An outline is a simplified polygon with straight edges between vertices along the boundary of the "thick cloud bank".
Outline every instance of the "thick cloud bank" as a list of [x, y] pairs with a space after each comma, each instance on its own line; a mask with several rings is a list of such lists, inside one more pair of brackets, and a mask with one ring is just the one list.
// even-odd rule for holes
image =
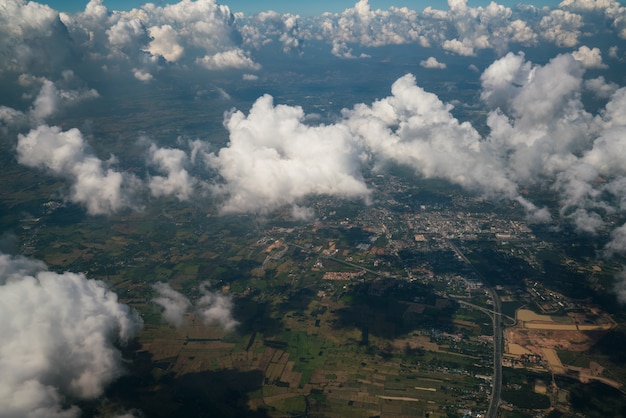
[[599, 51], [579, 44], [591, 34], [587, 27], [600, 23], [602, 31], [610, 31], [615, 42], [626, 38], [626, 8], [616, 0], [594, 1], [565, 0], [555, 8], [518, 5], [512, 8], [493, 2], [483, 7], [471, 7], [466, 0], [449, 0], [447, 6], [440, 9], [428, 7], [421, 12], [405, 7], [392, 6], [387, 9], [372, 9], [368, 0], [360, 0], [342, 12], [304, 18], [296, 15], [267, 11], [248, 17], [212, 0], [185, 0], [172, 4], [147, 3], [129, 11], [109, 10], [102, 0], [91, 0], [83, 11], [73, 14], [61, 13], [45, 5], [23, 0], [5, 0], [0, 15], [0, 76], [7, 72], [36, 72], [38, 76], [56, 74], [67, 69], [75, 69], [76, 61], [85, 61], [109, 72], [117, 71], [131, 75], [144, 82], [151, 81], [165, 68], [185, 71], [262, 70], [254, 56], [262, 46], [272, 42], [280, 43], [284, 52], [306, 53], [307, 43], [322, 41], [328, 44], [331, 54], [343, 58], [369, 58], [366, 52], [354, 52], [358, 48], [373, 48], [391, 45], [415, 44], [425, 48], [436, 48], [451, 54], [472, 57], [485, 50], [493, 50], [501, 56], [517, 47], [535, 47], [542, 44], [564, 48], [582, 48], [577, 51], [580, 58], [596, 69], [604, 65], [598, 59]]
[[158, 295], [153, 302], [163, 307], [163, 319], [172, 326], [179, 327], [185, 325], [185, 314], [193, 309], [206, 325], [215, 324], [227, 330], [231, 330], [237, 325], [237, 321], [232, 317], [232, 299], [226, 295], [218, 293], [211, 292], [205, 284], [200, 285], [201, 296], [194, 304], [186, 297], [182, 294], [171, 288], [169, 284], [160, 282], [152, 286]]
[[0, 254], [0, 336], [0, 367], [2, 371], [0, 382], [0, 417], [7, 418], [40, 417], [77, 417], [80, 410], [71, 404], [75, 399], [94, 399], [102, 394], [105, 386], [123, 373], [121, 354], [113, 344], [128, 341], [141, 328], [141, 319], [127, 306], [119, 303], [116, 294], [108, 290], [102, 282], [85, 279], [85, 275], [66, 272], [61, 274], [46, 271], [43, 263], [24, 258]]

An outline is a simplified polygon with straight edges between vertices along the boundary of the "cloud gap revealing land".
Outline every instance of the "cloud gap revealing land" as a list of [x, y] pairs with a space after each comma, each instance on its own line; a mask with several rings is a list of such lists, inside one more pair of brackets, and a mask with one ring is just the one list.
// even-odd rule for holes
[[547, 6], [534, 0], [515, 5], [454, 0], [419, 8], [360, 0], [339, 12], [306, 13], [268, 2], [266, 10], [253, 14], [210, 0], [134, 4], [121, 11], [102, 0], [89, 0], [80, 11], [57, 10], [45, 3], [5, 0], [0, 1], [0, 350], [0, 418], [73, 417], [616, 417], [626, 415], [626, 163], [626, 7], [617, 1], [567, 0]]

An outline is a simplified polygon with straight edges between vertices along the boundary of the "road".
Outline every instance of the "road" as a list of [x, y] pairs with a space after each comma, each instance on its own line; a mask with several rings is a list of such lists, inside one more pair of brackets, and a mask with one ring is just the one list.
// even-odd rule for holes
[[491, 401], [486, 416], [488, 418], [496, 418], [499, 406], [501, 393], [502, 381], [502, 341], [501, 318], [501, 301], [495, 290], [489, 287], [493, 300], [494, 313], [492, 317], [493, 321], [494, 349], [494, 364], [493, 381]]
[[452, 241], [448, 240], [447, 242], [456, 254], [472, 268], [490, 293], [493, 300], [493, 310], [491, 314], [493, 325], [494, 346], [493, 363], [493, 372], [492, 393], [488, 410], [486, 416], [488, 418], [496, 418], [500, 402], [502, 383], [502, 338], [501, 319], [502, 315], [501, 306], [501, 301], [497, 293], [493, 288], [489, 286], [483, 275], [479, 272], [471, 262]]
[[479, 306], [460, 299], [458, 299], [452, 296], [447, 296], [449, 297], [459, 303], [459, 304], [467, 306], [471, 308], [479, 310], [487, 314], [491, 317], [495, 314], [500, 316], [501, 318], [505, 318], [511, 321], [511, 324], [505, 324], [505, 326], [510, 327], [514, 327], [517, 323], [516, 319], [505, 314], [499, 313], [494, 310]]

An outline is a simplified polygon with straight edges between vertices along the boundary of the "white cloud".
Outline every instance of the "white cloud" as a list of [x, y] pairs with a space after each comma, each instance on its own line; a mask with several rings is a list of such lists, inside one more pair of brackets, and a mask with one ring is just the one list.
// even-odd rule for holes
[[48, 6], [34, 2], [26, 2], [22, 0], [4, 0], [0, 11], [0, 54], [3, 58], [0, 62], [0, 75], [6, 71], [22, 72], [33, 71], [40, 71], [40, 75], [55, 69], [59, 63], [68, 58], [69, 46], [71, 42], [57, 12]]
[[523, 45], [532, 46], [536, 45], [538, 41], [538, 37], [536, 33], [529, 26], [526, 22], [520, 19], [516, 19], [508, 24], [507, 29], [503, 30], [510, 34], [512, 43], [513, 42], [519, 43]]
[[150, 73], [143, 71], [144, 70], [134, 68], [133, 70], [133, 74], [136, 79], [142, 82], [148, 82], [152, 81], [154, 77]]
[[154, 302], [164, 308], [162, 315], [166, 322], [176, 327], [180, 327], [185, 323], [184, 316], [185, 314], [191, 306], [190, 301], [185, 296], [171, 288], [169, 284], [160, 282], [152, 286], [159, 296], [153, 299]]
[[607, 82], [603, 76], [597, 77], [597, 78], [585, 80], [584, 86], [588, 90], [592, 91], [597, 97], [602, 98], [609, 98], [618, 90], [619, 86], [615, 83]]
[[[57, 113], [61, 110], [85, 100], [99, 98], [98, 92], [94, 89], [66, 90], [58, 88], [57, 84], [47, 79], [43, 78], [41, 81], [42, 86], [29, 111], [29, 116], [35, 124], [44, 121]], [[67, 77], [70, 82], [73, 77], [73, 74]]]
[[509, 54], [486, 69], [481, 79], [483, 83], [482, 98], [499, 110], [490, 112], [487, 122], [491, 130], [490, 141], [501, 157], [506, 156], [508, 170], [517, 181], [535, 181], [538, 175], [550, 175], [565, 170], [576, 158], [574, 154], [584, 148], [590, 141], [589, 132], [592, 118], [583, 108], [580, 98], [583, 70], [582, 66], [568, 54], [558, 56], [544, 66], [533, 66], [524, 60], [522, 55]]
[[167, 177], [161, 176], [152, 176], [149, 181], [149, 187], [153, 196], [175, 195], [180, 200], [188, 200], [193, 194], [198, 181], [190, 175], [185, 167], [188, 163], [188, 155], [183, 151], [178, 149], [164, 148], [158, 148], [155, 144], [151, 144], [149, 151], [149, 162], [157, 167], [161, 171], [167, 173]]
[[614, 291], [616, 294], [619, 302], [626, 305], [626, 268], [625, 268], [615, 275], [615, 280]]
[[120, 173], [110, 168], [105, 168], [108, 164], [88, 153], [81, 132], [77, 129], [63, 131], [58, 127], [53, 127], [42, 125], [25, 135], [19, 134], [18, 139], [17, 150], [19, 163], [31, 167], [46, 169], [55, 175], [67, 178], [72, 183], [71, 187], [70, 200], [86, 206], [87, 210], [90, 214], [109, 214], [133, 206], [128, 193], [137, 187], [137, 180], [132, 176]]
[[153, 38], [146, 50], [153, 55], [159, 55], [169, 62], [177, 62], [183, 55], [185, 48], [178, 43], [178, 33], [169, 25], [163, 25], [161, 26], [153, 26], [149, 28], [149, 35]]
[[141, 49], [147, 40], [147, 31], [143, 22], [137, 18], [122, 18], [109, 28], [106, 32], [110, 46], [113, 48], [114, 52], [126, 52], [133, 53]]
[[612, 23], [612, 25], [619, 37], [626, 40], [626, 9], [620, 1], [612, 0], [564, 0], [559, 5], [560, 8], [567, 9], [575, 11], [579, 11], [586, 14], [595, 13], [603, 14], [605, 18]]
[[0, 314], [3, 319], [0, 325], [0, 365], [2, 372], [0, 383], [0, 417], [77, 417], [81, 411], [75, 406], [71, 406], [76, 400], [96, 398], [103, 393], [105, 386], [124, 373], [120, 351], [115, 348], [114, 343], [127, 341], [141, 329], [141, 321], [136, 313], [118, 302], [116, 294], [108, 290], [102, 282], [85, 279], [84, 275], [67, 272], [60, 274], [46, 271], [43, 263], [21, 257], [16, 257], [0, 254]]
[[58, 97], [57, 91], [52, 82], [48, 80], [44, 80], [41, 91], [35, 100], [32, 108], [30, 112], [34, 119], [42, 121], [56, 112]]
[[6, 106], [0, 106], [0, 128], [2, 128], [2, 131], [7, 132], [8, 127], [18, 127], [27, 126], [29, 121], [27, 115], [23, 112], [17, 110]]
[[[483, 88], [481, 97], [492, 110], [486, 121], [491, 130], [488, 138], [481, 138], [471, 125], [457, 121], [450, 113], [451, 106], [443, 103], [434, 95], [416, 86], [414, 76], [405, 76], [394, 83], [391, 96], [380, 100], [369, 106], [361, 104], [344, 113], [344, 122], [364, 143], [363, 147], [377, 164], [390, 160], [409, 166], [425, 177], [439, 177], [492, 197], [503, 197], [517, 201], [535, 221], [548, 221], [550, 214], [519, 195], [518, 189], [531, 184], [556, 190], [560, 198], [560, 216], [581, 231], [594, 233], [607, 224], [604, 215], [626, 210], [626, 201], [618, 197], [626, 188], [624, 129], [626, 125], [626, 88], [616, 91], [604, 110], [594, 117], [584, 109], [581, 97], [584, 70], [583, 65], [569, 54], [557, 56], [544, 66], [538, 66], [526, 61], [523, 54], [507, 54], [485, 70], [481, 78]], [[603, 199], [610, 195], [614, 197], [608, 201]], [[606, 180], [597, 182], [600, 175]]]
[[510, 105], [510, 99], [518, 93], [522, 86], [527, 83], [531, 75], [531, 63], [525, 61], [523, 53], [518, 54], [508, 53], [506, 56], [493, 62], [481, 75], [481, 82], [482, 86], [481, 99], [487, 103], [491, 108], [495, 109], [499, 108], [506, 111]]
[[380, 100], [369, 106], [361, 104], [344, 113], [348, 125], [354, 133], [363, 139], [368, 150], [373, 154], [375, 161], [384, 162], [388, 160], [407, 165], [425, 177], [441, 177], [468, 188], [489, 194], [505, 196], [512, 198], [517, 196], [515, 184], [506, 178], [503, 170], [498, 161], [484, 158], [480, 136], [468, 122], [461, 123], [450, 114], [452, 106], [441, 102], [436, 95], [427, 92], [415, 85], [415, 76], [406, 75], [395, 82], [392, 87], [392, 96]]
[[569, 9], [584, 11], [603, 10], [619, 6], [618, 2], [614, 0], [563, 0], [559, 5], [560, 8], [571, 8]]
[[291, 211], [291, 215], [294, 220], [310, 221], [310, 220], [314, 219], [315, 215], [314, 211], [310, 208], [296, 205], [293, 205]]
[[347, 128], [339, 125], [321, 126], [309, 126], [303, 123], [304, 113], [301, 108], [282, 105], [274, 106], [272, 97], [267, 95], [257, 99], [247, 116], [238, 110], [227, 117], [225, 124], [230, 134], [230, 143], [211, 158], [211, 166], [218, 170], [224, 182], [215, 189], [217, 193], [225, 195], [226, 201], [222, 209], [226, 212], [270, 211], [285, 205], [294, 205], [308, 195], [326, 195], [359, 198], [368, 198], [369, 192], [362, 179], [359, 170], [358, 152]]
[[549, 15], [543, 17], [540, 23], [541, 33], [542, 37], [560, 47], [573, 47], [578, 44], [578, 40], [581, 34], [581, 29], [583, 25], [583, 21], [581, 16], [577, 14], [562, 10], [552, 10]]
[[452, 52], [462, 56], [474, 56], [475, 52], [472, 43], [465, 40], [463, 42], [456, 39], [450, 40], [445, 40], [442, 46], [444, 50]]
[[[526, 46], [532, 46], [537, 43], [538, 37], [533, 28], [526, 21], [515, 17], [511, 9], [492, 1], [487, 7], [469, 7], [466, 1], [449, 1], [449, 11], [438, 11], [428, 8], [424, 10], [424, 15], [431, 19], [422, 23], [431, 29], [427, 33], [435, 42], [440, 43], [445, 50], [464, 56], [474, 56], [478, 50], [493, 49], [500, 54], [507, 53], [510, 43], [516, 43]], [[437, 26], [436, 21], [446, 22], [444, 27]], [[443, 42], [439, 41], [443, 38]]]
[[205, 325], [216, 324], [227, 330], [235, 328], [238, 323], [232, 316], [232, 312], [233, 306], [231, 298], [225, 295], [219, 293], [211, 292], [206, 284], [200, 286], [202, 296], [196, 301], [195, 306], [197, 314], [201, 317]]
[[603, 63], [601, 54], [600, 49], [595, 47], [592, 49], [584, 45], [577, 50], [573, 52], [572, 55], [575, 59], [581, 62], [585, 68], [592, 69], [604, 69], [609, 67]]
[[609, 256], [615, 253], [622, 253], [626, 252], [626, 223], [611, 232], [610, 240], [605, 247], [605, 253]]
[[[194, 1], [184, 0], [178, 3], [166, 5], [162, 7], [149, 3], [144, 4], [140, 9], [136, 9], [120, 14], [125, 18], [137, 18], [148, 28], [151, 39], [148, 46], [143, 49], [152, 54], [164, 57], [168, 62], [181, 62], [186, 56], [190, 62], [202, 61], [208, 57], [214, 57], [224, 53], [228, 55], [238, 50], [239, 45], [235, 41], [238, 37], [238, 32], [234, 25], [234, 18], [227, 6], [217, 4], [214, 0], [200, 0]], [[229, 68], [240, 68], [230, 64]], [[206, 68], [213, 69], [209, 64]]]
[[[251, 65], [252, 60], [246, 53], [233, 57], [241, 47], [241, 37], [235, 25], [235, 19], [227, 6], [219, 5], [213, 0], [184, 1], [159, 7], [153, 3], [147, 3], [129, 11], [109, 11], [100, 0], [92, 0], [86, 7], [84, 12], [73, 14], [59, 14], [49, 8], [48, 27], [60, 26], [53, 40], [57, 51], [63, 47], [66, 56], [71, 56], [75, 48], [81, 55], [81, 59], [94, 62], [112, 69], [133, 69], [135, 76], [142, 81], [146, 81], [145, 73], [154, 75], [157, 68], [165, 66], [183, 69], [188, 65], [197, 61], [210, 60], [204, 68], [239, 68], [245, 63], [245, 68], [257, 68], [257, 64]], [[23, 55], [34, 56], [29, 45], [38, 43], [20, 35], [10, 38], [12, 42], [19, 43], [24, 51]], [[11, 0], [17, 4], [10, 12], [15, 14], [28, 8], [22, 2]], [[214, 65], [210, 61], [212, 57], [219, 62]], [[239, 58], [234, 65], [232, 58]]]
[[252, 74], [243, 74], [242, 77], [243, 80], [248, 81], [255, 81], [259, 79], [258, 75]]
[[256, 63], [241, 49], [238, 48], [222, 52], [219, 52], [213, 55], [207, 55], [196, 60], [196, 63], [209, 70], [243, 69], [250, 70], [258, 70], [261, 68], [260, 64]]
[[[609, 94], [616, 86], [607, 85], [603, 78], [588, 80], [583, 84], [584, 65], [567, 54], [559, 55], [544, 66], [534, 66], [524, 60], [522, 55], [510, 54], [492, 64], [483, 74], [483, 99], [500, 109], [489, 114], [488, 123], [491, 129], [489, 141], [495, 153], [506, 161], [507, 176], [518, 184], [539, 184], [557, 192], [560, 200], [560, 215], [580, 231], [594, 233], [608, 225], [605, 216], [625, 211], [626, 203], [620, 196], [626, 191], [626, 171], [623, 162], [626, 157], [624, 138], [626, 133], [626, 89], [618, 89], [611, 95], [606, 107], [595, 116], [585, 111], [581, 97], [582, 86]], [[617, 231], [609, 248], [619, 248], [620, 236]]]
[[287, 53], [296, 52], [300, 52], [304, 40], [299, 25], [300, 16], [289, 14], [283, 14], [273, 11], [266, 11], [251, 17], [247, 21], [241, 28], [241, 33], [244, 39], [244, 43], [257, 48], [272, 42], [279, 42], [282, 46], [283, 52]]
[[431, 69], [443, 69], [447, 68], [445, 63], [440, 63], [437, 59], [433, 57], [429, 57], [428, 59], [420, 61], [420, 66]]
[[178, 327], [185, 325], [185, 316], [192, 308], [195, 312], [202, 320], [205, 325], [215, 324], [227, 330], [233, 329], [238, 323], [232, 316], [232, 300], [229, 296], [209, 291], [207, 283], [201, 283], [200, 288], [201, 296], [193, 305], [187, 297], [171, 288], [169, 284], [165, 283], [158, 283], [152, 286], [159, 296], [153, 299], [153, 301], [164, 308], [163, 317], [169, 324]]
[[405, 8], [391, 7], [387, 10], [372, 10], [367, 0], [359, 0], [353, 8], [349, 8], [340, 14], [326, 14], [316, 19], [316, 28], [308, 34], [309, 38], [325, 40], [333, 45], [332, 53], [337, 56], [345, 58], [354, 58], [349, 44], [371, 47], [378, 47], [386, 45], [397, 45], [411, 43], [418, 43], [424, 46], [429, 45], [429, 40], [425, 37], [416, 11]]

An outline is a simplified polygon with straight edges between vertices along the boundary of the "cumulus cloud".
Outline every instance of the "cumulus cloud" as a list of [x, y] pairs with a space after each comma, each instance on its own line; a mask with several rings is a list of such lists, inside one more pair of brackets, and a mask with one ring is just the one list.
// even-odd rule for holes
[[171, 288], [169, 284], [165, 283], [158, 283], [152, 286], [159, 296], [153, 299], [153, 301], [164, 308], [163, 317], [169, 324], [179, 328], [185, 324], [185, 314], [189, 312], [192, 308], [195, 312], [202, 320], [205, 325], [216, 324], [227, 330], [231, 330], [237, 325], [237, 321], [232, 317], [232, 299], [226, 295], [210, 291], [206, 283], [201, 284], [200, 289], [201, 295], [193, 305], [187, 297]]
[[310, 195], [324, 195], [357, 198], [368, 198], [369, 192], [360, 175], [358, 154], [348, 129], [342, 125], [309, 126], [304, 123], [305, 114], [301, 108], [282, 105], [274, 106], [272, 96], [266, 95], [256, 101], [247, 116], [238, 110], [227, 116], [225, 125], [229, 132], [230, 144], [211, 157], [210, 165], [218, 171], [224, 183], [216, 186], [215, 192], [227, 198], [222, 208], [223, 212], [270, 211], [285, 205], [293, 205]]
[[4, 71], [23, 72], [36, 70], [41, 75], [53, 74], [66, 59], [70, 58], [74, 50], [72, 42], [60, 17], [58, 12], [45, 5], [34, 2], [27, 2], [23, 0], [5, 0], [0, 11], [0, 57], [0, 76]]
[[156, 75], [155, 69], [163, 67], [186, 69], [193, 63], [206, 70], [240, 69], [258, 69], [260, 64], [254, 59], [251, 51], [272, 42], [278, 42], [286, 53], [303, 53], [305, 44], [311, 41], [323, 41], [332, 45], [331, 53], [344, 58], [369, 57], [364, 52], [355, 52], [357, 46], [370, 48], [389, 45], [414, 44], [424, 47], [438, 46], [449, 52], [465, 56], [475, 56], [480, 50], [492, 49], [503, 56], [512, 44], [528, 47], [536, 46], [541, 39], [562, 47], [573, 47], [578, 44], [586, 18], [577, 11], [604, 15], [618, 36], [626, 37], [626, 9], [615, 1], [563, 1], [558, 9], [522, 7], [510, 8], [492, 1], [486, 7], [469, 7], [466, 1], [449, 1], [449, 10], [438, 10], [428, 7], [422, 13], [405, 7], [391, 7], [387, 9], [373, 9], [367, 0], [360, 0], [341, 13], [329, 13], [309, 18], [268, 11], [249, 17], [242, 14], [233, 15], [228, 7], [211, 0], [183, 1], [162, 6], [150, 2], [129, 11], [109, 11], [100, 0], [91, 0], [82, 12], [73, 14], [59, 13], [47, 6], [21, 0], [9, 0], [0, 13], [0, 49], [0, 55], [5, 58], [0, 65], [0, 70], [24, 71], [35, 68], [43, 74], [59, 71], [62, 63], [70, 64], [78, 56], [110, 68], [134, 69], [133, 74], [141, 80], [140, 74]]
[[102, 394], [105, 387], [124, 372], [121, 355], [114, 344], [127, 341], [138, 332], [143, 324], [137, 314], [118, 302], [116, 294], [108, 290], [102, 282], [89, 280], [83, 274], [47, 272], [43, 262], [0, 254], [0, 314], [3, 320], [0, 326], [0, 364], [2, 371], [0, 382], [0, 402], [2, 409], [0, 417], [77, 417], [80, 413], [79, 407], [71, 406], [76, 400], [96, 398]]
[[[149, 2], [139, 8], [126, 12], [117, 12], [111, 17], [119, 23], [139, 21], [142, 28], [135, 38], [143, 36], [141, 45], [133, 47], [137, 61], [142, 58], [140, 52], [146, 52], [155, 57], [161, 57], [168, 63], [195, 63], [208, 70], [239, 69], [258, 69], [259, 65], [252, 60], [241, 48], [241, 36], [235, 25], [235, 19], [227, 6], [217, 4], [214, 0], [200, 0], [194, 1], [184, 0], [178, 3], [157, 6]], [[133, 54], [127, 53], [128, 58], [133, 59]]]
[[564, 0], [559, 5], [560, 8], [574, 11], [578, 11], [586, 14], [595, 13], [603, 15], [611, 24], [616, 31], [619, 37], [626, 40], [626, 9], [619, 1], [613, 0]]
[[583, 19], [580, 15], [563, 10], [552, 10], [549, 15], [543, 17], [540, 22], [541, 36], [545, 39], [553, 43], [559, 47], [573, 47], [578, 44], [578, 40], [581, 34], [581, 29], [583, 25]]
[[18, 136], [17, 152], [19, 163], [31, 167], [45, 169], [54, 175], [66, 178], [71, 182], [70, 200], [85, 206], [89, 214], [108, 214], [133, 206], [130, 196], [132, 191], [137, 187], [137, 179], [108, 167], [112, 164], [113, 160], [105, 162], [88, 152], [86, 144], [81, 133], [77, 128], [62, 132], [59, 127], [42, 125], [26, 134]]
[[373, 47], [388, 45], [414, 43], [428, 48], [435, 44], [439, 44], [446, 50], [460, 55], [469, 56], [475, 55], [477, 50], [490, 48], [502, 53], [506, 52], [509, 44], [514, 42], [527, 46], [536, 45], [538, 37], [532, 27], [525, 21], [519, 18], [515, 18], [511, 9], [493, 2], [486, 7], [469, 7], [466, 1], [448, 1], [449, 10], [439, 10], [427, 7], [421, 15], [415, 11], [407, 8], [391, 7], [387, 10], [371, 10], [368, 0], [361, 0], [352, 8], [347, 9], [340, 15], [328, 14], [317, 21], [322, 31], [316, 36], [333, 43], [333, 53], [347, 55], [350, 50], [350, 45], [359, 45]]
[[423, 46], [428, 46], [429, 42], [422, 29], [417, 12], [404, 7], [403, 8], [391, 7], [387, 10], [376, 9], [372, 10], [367, 0], [359, 0], [353, 7], [345, 10], [340, 14], [326, 14], [315, 19], [315, 27], [307, 36], [313, 39], [322, 39], [332, 44], [332, 53], [338, 57], [349, 58], [355, 57], [348, 45], [357, 45], [369, 47], [378, 47], [386, 45], [395, 45], [411, 43], [417, 43]]
[[140, 69], [134, 68], [133, 69], [133, 74], [136, 79], [142, 82], [148, 82], [152, 81], [154, 77], [149, 73]]
[[[537, 221], [549, 221], [550, 214], [519, 195], [517, 190], [528, 185], [538, 185], [557, 191], [560, 198], [560, 216], [582, 232], [595, 233], [607, 225], [605, 215], [626, 210], [626, 203], [620, 197], [626, 188], [625, 171], [622, 163], [626, 146], [623, 142], [626, 120], [623, 116], [626, 105], [626, 91], [622, 89], [616, 91], [600, 114], [594, 116], [585, 110], [581, 97], [583, 86], [584, 65], [569, 54], [559, 55], [542, 67], [526, 61], [524, 54], [508, 54], [488, 67], [481, 76], [483, 100], [491, 109], [486, 122], [492, 131], [483, 139], [469, 123], [459, 123], [450, 113], [452, 107], [416, 85], [414, 77], [407, 75], [394, 83], [391, 96], [369, 105], [361, 104], [344, 112], [344, 122], [363, 143], [363, 147], [377, 165], [389, 160], [410, 166], [425, 177], [439, 177], [492, 197], [503, 197], [515, 200]], [[609, 248], [619, 248], [620, 236], [617, 231]]]
[[616, 294], [619, 302], [626, 305], [626, 268], [616, 274], [615, 279], [614, 291]]
[[[428, 33], [434, 42], [440, 43], [443, 49], [464, 56], [474, 56], [478, 50], [493, 49], [500, 54], [507, 53], [510, 43], [515, 43], [527, 46], [537, 45], [538, 37], [531, 24], [515, 16], [512, 9], [492, 1], [487, 7], [469, 7], [466, 1], [448, 1], [449, 11], [435, 10], [429, 7], [424, 10], [425, 17], [430, 18], [422, 24], [429, 28]], [[436, 22], [440, 22], [446, 24], [442, 29]]]
[[0, 126], [1, 132], [8, 133], [8, 129], [13, 127], [20, 128], [24, 126], [28, 126], [29, 122], [29, 118], [25, 113], [12, 108], [7, 106], [0, 106]]
[[[539, 184], [557, 192], [560, 200], [560, 216], [574, 225], [579, 231], [593, 234], [607, 226], [606, 215], [623, 213], [626, 207], [621, 196], [626, 189], [625, 170], [623, 166], [626, 120], [623, 116], [626, 105], [626, 90], [618, 89], [613, 93], [604, 109], [594, 116], [585, 110], [581, 97], [582, 87], [602, 89], [605, 83], [603, 79], [583, 81], [584, 65], [569, 54], [557, 56], [544, 66], [529, 65], [522, 55], [509, 54], [488, 67], [482, 76], [484, 101], [499, 107], [488, 115], [488, 124], [492, 130], [488, 140], [500, 158], [505, 158], [508, 177], [518, 184]], [[612, 235], [613, 239], [607, 248], [612, 251], [620, 247], [621, 236], [618, 228]]]
[[283, 14], [273, 11], [265, 11], [246, 19], [244, 24], [240, 30], [246, 44], [258, 48], [272, 42], [279, 42], [282, 46], [283, 51], [286, 53], [296, 52], [300, 53], [304, 42], [303, 35], [300, 30], [299, 23], [300, 16], [289, 14]]
[[18, 71], [37, 70], [42, 75], [60, 70], [61, 62], [72, 67], [80, 56], [80, 61], [91, 61], [109, 69], [132, 69], [136, 76], [143, 74], [155, 74], [154, 69], [160, 66], [188, 65], [197, 62], [203, 68], [258, 68], [247, 54], [241, 53], [242, 39], [229, 8], [210, 0], [183, 1], [163, 6], [148, 3], [129, 11], [109, 11], [100, 0], [91, 0], [86, 6], [84, 11], [74, 14], [60, 13], [46, 6], [22, 0], [10, 0], [0, 11], [0, 55], [4, 58], [0, 64], [0, 73], [5, 70]]
[[463, 56], [475, 56], [475, 51], [472, 42], [467, 41], [469, 40], [460, 41], [457, 39], [453, 39], [451, 40], [446, 40], [442, 45], [443, 49], [457, 54]]
[[590, 48], [584, 45], [577, 50], [573, 52], [572, 55], [575, 59], [581, 62], [585, 68], [592, 69], [604, 69], [609, 67], [605, 64], [604, 65], [602, 58], [601, 53], [599, 48]]
[[159, 296], [153, 299], [153, 302], [164, 308], [162, 315], [166, 322], [176, 327], [181, 327], [184, 323], [184, 316], [185, 314], [191, 306], [190, 302], [185, 296], [171, 288], [169, 284], [160, 282], [152, 286]]
[[508, 54], [487, 69], [481, 78], [483, 85], [482, 98], [497, 108], [488, 115], [487, 123], [491, 129], [490, 141], [501, 156], [506, 156], [508, 169], [518, 181], [535, 181], [540, 172], [543, 175], [552, 175], [567, 168], [575, 158], [575, 153], [580, 152], [590, 141], [589, 133], [592, 117], [584, 110], [580, 98], [580, 92], [584, 70], [581, 65], [568, 54], [558, 56], [544, 66], [533, 66], [524, 60], [523, 55]]
[[240, 48], [230, 50], [217, 53], [213, 55], [207, 55], [196, 60], [196, 63], [207, 69], [212, 70], [241, 69], [252, 70], [258, 70], [261, 68], [260, 64], [255, 62]]
[[146, 50], [153, 55], [161, 55], [166, 61], [173, 62], [178, 61], [182, 56], [185, 48], [178, 43], [178, 35], [171, 25], [163, 25], [161, 26], [153, 26], [148, 30], [152, 40]]
[[610, 256], [616, 253], [622, 253], [626, 252], [626, 223], [618, 228], [612, 231], [610, 236], [610, 240], [605, 247], [605, 251], [606, 255]]
[[206, 325], [216, 324], [227, 330], [233, 329], [238, 323], [232, 316], [232, 312], [233, 306], [231, 297], [215, 292], [211, 292], [206, 284], [202, 284], [200, 288], [202, 296], [195, 302], [196, 311]]
[[433, 57], [429, 57], [428, 59], [421, 61], [420, 60], [420, 65], [425, 68], [436, 69], [443, 69], [447, 68], [445, 63], [440, 63], [437, 59]]
[[509, 107], [510, 98], [515, 96], [520, 90], [523, 85], [527, 83], [531, 75], [531, 63], [526, 61], [523, 53], [518, 54], [508, 53], [506, 56], [493, 62], [481, 75], [481, 83], [482, 85], [481, 98], [484, 101], [493, 109], [499, 108], [506, 111]]
[[491, 198], [504, 198], [516, 200], [527, 212], [531, 221], [544, 221], [549, 217], [546, 211], [537, 207], [518, 194], [516, 183], [508, 175], [505, 160], [495, 155], [490, 143], [482, 140], [478, 132], [467, 122], [460, 122], [451, 115], [452, 106], [443, 102], [434, 94], [427, 92], [417, 85], [414, 75], [406, 75], [395, 82], [392, 87], [392, 95], [375, 102], [370, 106], [363, 104], [356, 105], [353, 109], [344, 111], [345, 123], [358, 138], [363, 141], [365, 149], [370, 153], [375, 164], [379, 166], [389, 161], [409, 166], [422, 176], [429, 178], [442, 178]]
[[148, 35], [147, 30], [143, 21], [137, 18], [124, 18], [120, 19], [107, 29], [106, 33], [111, 53], [117, 55], [124, 56], [128, 54], [132, 55], [139, 51], [148, 39]]
[[44, 77], [38, 77], [25, 73], [18, 77], [17, 84], [27, 90], [23, 95], [24, 98], [32, 98], [33, 102], [27, 111], [23, 112], [6, 106], [0, 106], [0, 126], [21, 128], [28, 125], [35, 126], [57, 115], [68, 108], [85, 100], [99, 98], [99, 93], [94, 89], [87, 89], [81, 86], [81, 82], [76, 78], [71, 70], [67, 70], [62, 73], [62, 78], [54, 82]]
[[599, 76], [599, 77], [592, 79], [585, 80], [584, 85], [586, 89], [591, 91], [595, 95], [600, 98], [609, 98], [618, 90], [619, 86], [618, 84], [611, 82], [607, 82], [603, 76]]
[[180, 200], [187, 200], [191, 197], [198, 182], [194, 177], [190, 175], [185, 167], [188, 163], [189, 158], [183, 150], [167, 148], [158, 148], [154, 143], [150, 147], [148, 157], [151, 164], [157, 167], [159, 171], [167, 173], [167, 176], [152, 176], [149, 181], [149, 187], [153, 196], [175, 195]]
[[[83, 89], [77, 90], [63, 89], [56, 86], [62, 82], [55, 83], [47, 79], [43, 78], [41, 81], [41, 88], [29, 111], [29, 117], [36, 123], [41, 122], [56, 114], [60, 110], [78, 103], [84, 100], [99, 98], [98, 92], [93, 89]], [[74, 78], [71, 72], [65, 72], [66, 76], [65, 81], [69, 81]]]
[[480, 135], [468, 122], [461, 123], [450, 114], [452, 106], [441, 102], [436, 95], [427, 92], [416, 85], [414, 76], [406, 75], [395, 82], [392, 87], [392, 96], [380, 100], [369, 106], [361, 104], [348, 111], [344, 111], [346, 122], [353, 132], [362, 139], [377, 161], [390, 160], [411, 166], [422, 175], [426, 177], [442, 177], [469, 188], [482, 188], [486, 190], [492, 187], [507, 194], [515, 194], [515, 186], [501, 175], [501, 167], [494, 166], [492, 162], [482, 159]]

